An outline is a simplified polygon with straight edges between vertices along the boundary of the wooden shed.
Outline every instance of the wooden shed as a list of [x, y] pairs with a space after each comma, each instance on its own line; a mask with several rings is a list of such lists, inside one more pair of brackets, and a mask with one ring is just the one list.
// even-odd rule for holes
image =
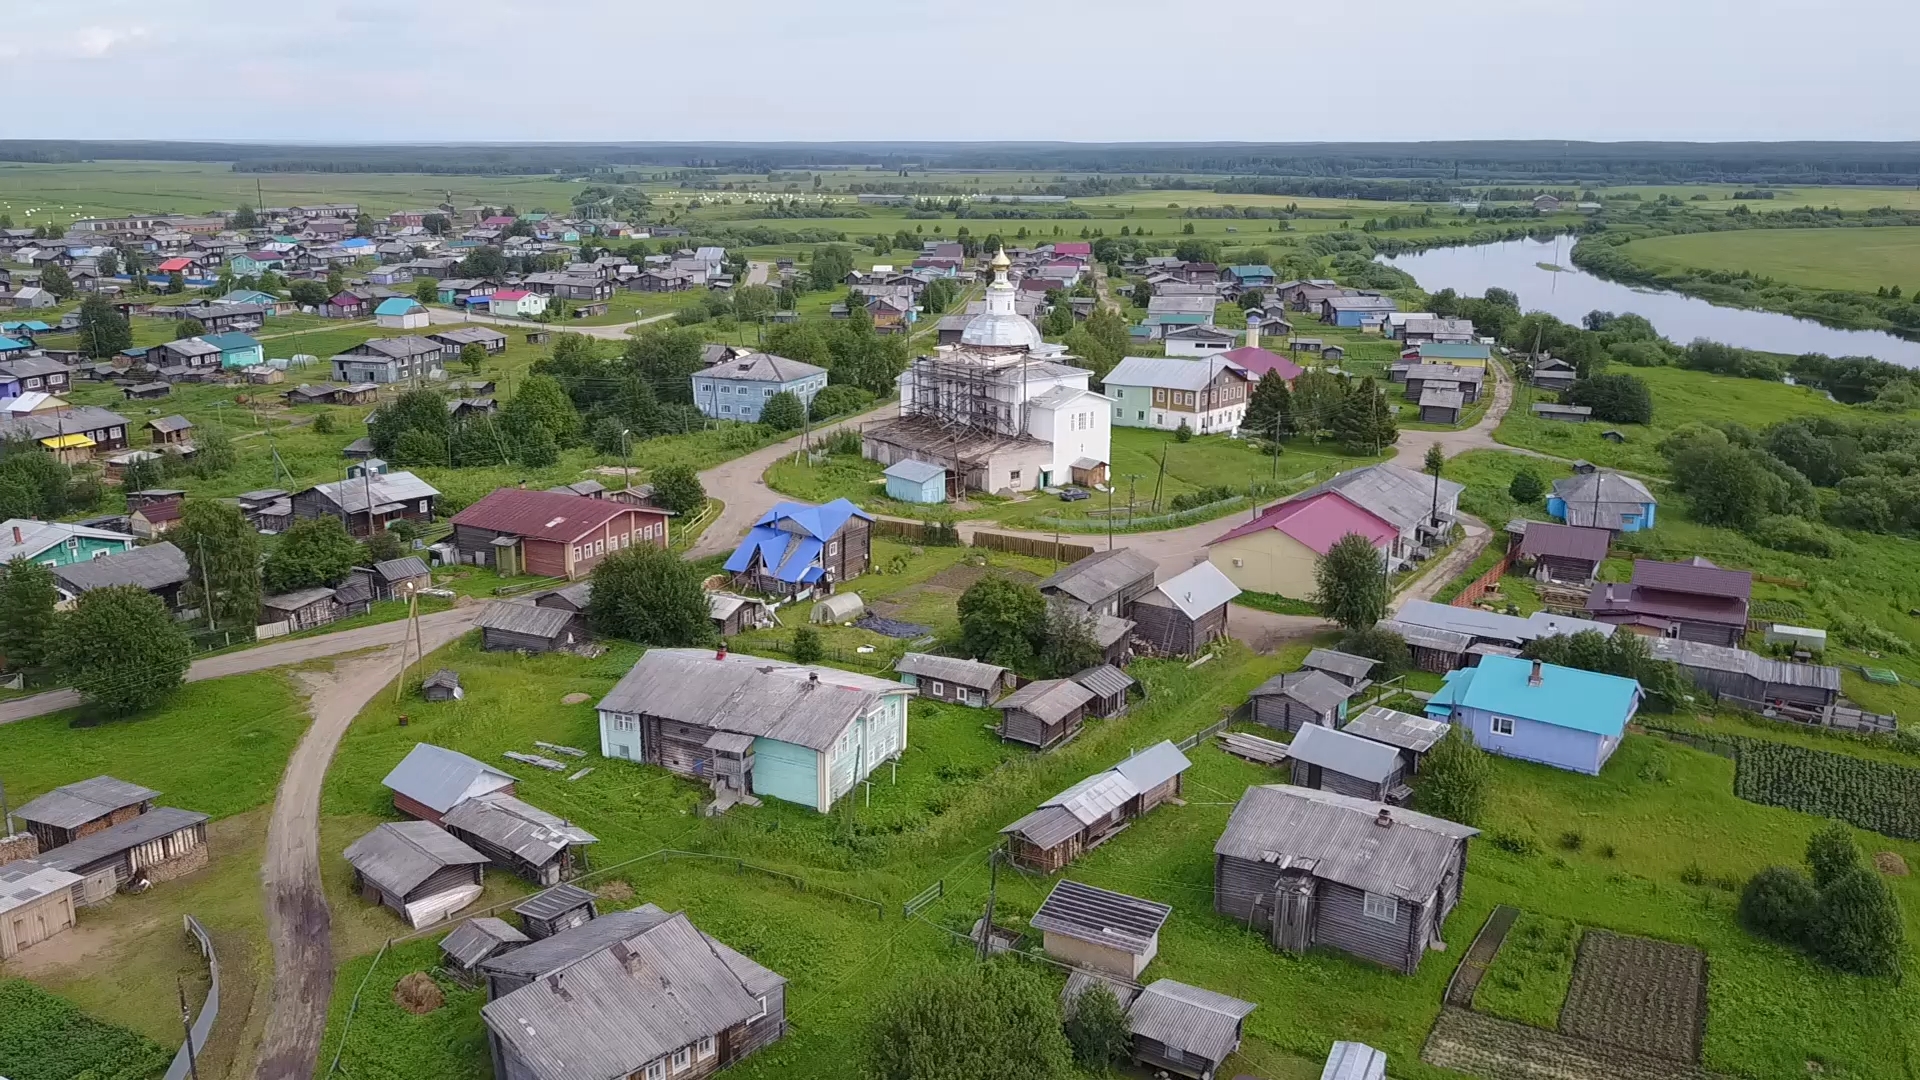
[[481, 981], [479, 964], [527, 943], [529, 938], [504, 920], [489, 916], [472, 918], [465, 921], [440, 943], [444, 966], [471, 986]]
[[1592, 585], [1609, 551], [1612, 535], [1611, 530], [1546, 522], [1529, 521], [1520, 539], [1516, 554], [1523, 560], [1531, 560], [1535, 566], [1534, 576], [1545, 581], [1580, 586]]
[[464, 690], [458, 674], [452, 670], [443, 668], [438, 670], [424, 679], [422, 685], [423, 696], [429, 701], [438, 701], [459, 700], [464, 698]]
[[482, 648], [491, 651], [515, 650], [531, 653], [540, 653], [567, 648], [577, 641], [572, 625], [574, 614], [564, 610], [507, 601], [493, 601], [475, 623], [482, 630]]
[[1096, 695], [1087, 707], [1088, 714], [1097, 718], [1108, 718], [1124, 714], [1127, 708], [1128, 691], [1136, 682], [1132, 677], [1111, 664], [1100, 664], [1081, 671], [1072, 676], [1072, 680]]
[[1094, 699], [1094, 693], [1070, 678], [1033, 681], [993, 705], [1003, 713], [997, 731], [1002, 738], [1047, 750], [1077, 733], [1086, 715], [1087, 707]]
[[104, 775], [55, 788], [21, 806], [12, 813], [36, 839], [40, 851], [44, 852], [135, 818], [152, 809], [159, 792]]
[[722, 637], [727, 638], [747, 630], [772, 625], [773, 619], [768, 605], [759, 599], [728, 593], [709, 593], [708, 597], [709, 617]]
[[1406, 801], [1412, 792], [1404, 782], [1405, 764], [1396, 748], [1329, 727], [1308, 724], [1300, 730], [1290, 746], [1291, 780], [1294, 785], [1399, 805]]
[[1283, 732], [1297, 732], [1306, 726], [1336, 727], [1351, 693], [1347, 685], [1319, 670], [1300, 670], [1273, 677], [1254, 689], [1249, 698], [1251, 718], [1256, 722]]
[[496, 793], [462, 801], [442, 815], [441, 824], [450, 834], [488, 857], [493, 864], [539, 885], [555, 885], [576, 872], [575, 847], [598, 842], [596, 836], [510, 794]]
[[1244, 1018], [1257, 1008], [1254, 1003], [1163, 978], [1142, 989], [1126, 1007], [1132, 1039], [1131, 1056], [1136, 1063], [1150, 1071], [1168, 1073], [1197, 1080], [1211, 1080], [1230, 1055], [1240, 1047]]
[[334, 588], [317, 587], [261, 598], [261, 621], [263, 625], [284, 623], [289, 633], [315, 628], [335, 621], [337, 617]]
[[1210, 562], [1202, 562], [1140, 596], [1128, 613], [1136, 624], [1135, 637], [1148, 643], [1159, 654], [1185, 657], [1197, 652], [1216, 639], [1226, 636], [1228, 628], [1228, 604], [1242, 591]]
[[525, 932], [532, 940], [541, 940], [585, 924], [598, 917], [597, 904], [594, 895], [572, 885], [560, 884], [530, 897], [512, 909], [520, 919]]
[[1460, 632], [1389, 619], [1378, 622], [1376, 628], [1396, 633], [1407, 643], [1412, 664], [1419, 670], [1442, 674], [1464, 665], [1467, 650], [1474, 642], [1471, 636]]
[[76, 923], [74, 888], [82, 879], [76, 874], [46, 867], [29, 859], [0, 866], [0, 960], [6, 960], [23, 950], [71, 929]]
[[421, 820], [382, 824], [350, 845], [344, 855], [354, 871], [354, 887], [366, 900], [393, 909], [417, 929], [434, 924], [471, 903], [482, 892], [486, 857], [435, 825]]
[[432, 744], [417, 743], [399, 763], [383, 778], [382, 785], [391, 791], [394, 808], [409, 817], [438, 824], [445, 813], [464, 801], [493, 794], [514, 794], [516, 781], [513, 776], [464, 754]]
[[1779, 704], [1806, 709], [1823, 709], [1836, 703], [1841, 693], [1840, 670], [1836, 667], [1777, 660], [1737, 648], [1677, 638], [1661, 637], [1648, 639], [1654, 659], [1669, 660], [1684, 670], [1696, 687], [1717, 700], [1724, 700], [1755, 711]]
[[1040, 808], [1002, 829], [1010, 859], [1018, 866], [1043, 873], [1056, 871], [1125, 828], [1128, 823], [1181, 794], [1181, 775], [1191, 765], [1183, 753], [1169, 741], [1163, 741], [1132, 756], [1111, 769], [1091, 776], [1041, 804]]
[[973, 660], [907, 651], [893, 667], [902, 683], [917, 687], [921, 698], [973, 706], [987, 706], [1014, 684], [1014, 674], [1006, 668]]
[[1352, 695], [1356, 695], [1371, 684], [1370, 673], [1377, 663], [1374, 659], [1325, 648], [1313, 648], [1302, 663], [1302, 669], [1320, 671], [1346, 686]]
[[1132, 980], [1157, 956], [1158, 933], [1172, 912], [1171, 906], [1068, 880], [1060, 880], [1028, 921], [1031, 928], [1041, 932], [1046, 954], [1076, 968], [1089, 969]]
[[1393, 747], [1399, 752], [1406, 775], [1416, 774], [1423, 756], [1446, 735], [1449, 725], [1444, 721], [1407, 713], [1376, 705], [1368, 708], [1348, 720], [1342, 731]]
[[571, 629], [577, 641], [591, 640], [592, 636], [588, 613], [592, 590], [592, 581], [588, 579], [574, 582], [564, 587], [539, 594], [533, 599], [536, 607], [568, 611], [572, 616]]
[[170, 807], [160, 807], [37, 856], [35, 861], [50, 868], [75, 874], [84, 880], [76, 892], [76, 901], [83, 907], [109, 900], [118, 890], [136, 882], [159, 883], [183, 876], [207, 865], [207, 814]]

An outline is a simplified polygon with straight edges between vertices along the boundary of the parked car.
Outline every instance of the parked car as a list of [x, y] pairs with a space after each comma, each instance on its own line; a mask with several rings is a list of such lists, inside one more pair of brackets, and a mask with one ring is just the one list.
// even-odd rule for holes
[[1059, 495], [1060, 500], [1070, 502], [1084, 500], [1091, 497], [1088, 491], [1078, 488], [1066, 488], [1061, 491]]

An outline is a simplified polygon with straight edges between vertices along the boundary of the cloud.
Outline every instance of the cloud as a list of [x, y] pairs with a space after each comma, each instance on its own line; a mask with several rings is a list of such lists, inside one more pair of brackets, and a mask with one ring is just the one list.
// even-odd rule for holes
[[85, 59], [99, 59], [106, 58], [124, 44], [141, 41], [149, 36], [145, 27], [137, 26], [118, 28], [103, 26], [87, 26], [75, 31], [68, 41], [67, 52], [73, 57]]

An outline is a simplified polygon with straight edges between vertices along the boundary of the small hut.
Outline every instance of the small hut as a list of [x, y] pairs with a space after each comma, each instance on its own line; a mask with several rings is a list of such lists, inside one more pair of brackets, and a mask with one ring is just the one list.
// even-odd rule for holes
[[1396, 748], [1339, 730], [1310, 724], [1299, 730], [1290, 747], [1291, 781], [1297, 786], [1327, 791], [1397, 805], [1403, 804], [1412, 791], [1404, 782], [1405, 764]]
[[556, 885], [575, 871], [574, 847], [598, 842], [596, 836], [512, 795], [497, 793], [464, 800], [443, 814], [441, 824], [457, 838], [486, 855], [492, 863], [539, 885]]
[[1372, 683], [1368, 675], [1378, 662], [1373, 659], [1325, 648], [1315, 648], [1309, 652], [1302, 664], [1302, 669], [1319, 671], [1338, 681], [1347, 687], [1351, 693], [1357, 695]]
[[1127, 694], [1136, 681], [1120, 669], [1109, 664], [1101, 664], [1081, 671], [1072, 676], [1072, 680], [1096, 695], [1087, 707], [1088, 714], [1097, 718], [1109, 718], [1124, 714], [1127, 708]]
[[534, 940], [541, 940], [570, 929], [584, 925], [598, 916], [594, 895], [572, 885], [560, 884], [535, 895], [511, 909], [520, 919], [525, 933]]
[[477, 986], [483, 979], [478, 970], [481, 963], [527, 943], [530, 939], [506, 921], [495, 917], [476, 917], [465, 921], [440, 944], [445, 967], [464, 983]]
[[1029, 920], [1029, 926], [1043, 934], [1043, 946], [1047, 954], [1077, 968], [1089, 969], [1127, 979], [1135, 979], [1157, 954], [1159, 931], [1171, 914], [1171, 906], [1068, 880], [1060, 880]]
[[574, 614], [565, 610], [504, 601], [494, 601], [482, 614], [476, 624], [482, 629], [482, 648], [491, 651], [515, 650], [531, 653], [554, 651], [571, 646], [576, 640], [572, 627]]
[[464, 698], [464, 691], [458, 674], [450, 669], [442, 668], [423, 680], [422, 689], [423, 695], [427, 701], [437, 701], [460, 700]]
[[1048, 749], [1078, 732], [1095, 693], [1069, 678], [1034, 681], [993, 705], [1003, 713], [997, 733], [1004, 739], [1022, 743], [1041, 749]]
[[1376, 705], [1351, 718], [1341, 731], [1396, 748], [1402, 760], [1405, 774], [1417, 774], [1420, 759], [1446, 735], [1449, 725], [1443, 721], [1407, 713]]
[[1280, 675], [1266, 681], [1250, 693], [1251, 718], [1256, 722], [1283, 732], [1297, 732], [1306, 726], [1315, 725], [1332, 728], [1342, 716], [1351, 692], [1346, 685], [1321, 671], [1301, 670]]
[[486, 857], [428, 821], [385, 822], [347, 847], [345, 857], [354, 870], [354, 888], [364, 899], [393, 909], [417, 929], [434, 924], [471, 903], [482, 893]]

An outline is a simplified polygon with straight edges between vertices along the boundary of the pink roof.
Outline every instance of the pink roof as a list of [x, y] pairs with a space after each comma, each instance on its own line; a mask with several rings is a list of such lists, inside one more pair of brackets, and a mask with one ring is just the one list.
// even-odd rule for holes
[[482, 223], [482, 225], [492, 227], [500, 227], [509, 226], [515, 223], [516, 219], [510, 216], [503, 216], [498, 215], [487, 217]]
[[1285, 357], [1258, 347], [1243, 346], [1218, 355], [1247, 370], [1255, 381], [1269, 371], [1278, 371], [1283, 380], [1291, 383], [1304, 371], [1301, 367]]
[[335, 307], [351, 307], [364, 305], [367, 301], [351, 292], [345, 290], [331, 298], [329, 302]]
[[157, 269], [164, 272], [172, 272], [185, 270], [192, 265], [190, 259], [177, 257], [165, 260], [158, 264]]
[[490, 300], [497, 300], [516, 301], [531, 295], [528, 291], [517, 289], [506, 289], [493, 292], [489, 297]]
[[1055, 242], [1052, 247], [1055, 253], [1061, 255], [1074, 255], [1091, 256], [1091, 242]]
[[1387, 544], [1397, 535], [1397, 530], [1389, 523], [1331, 490], [1307, 498], [1284, 502], [1269, 508], [1253, 521], [1229, 531], [1211, 542], [1215, 544], [1275, 528], [1318, 554], [1325, 554], [1335, 543], [1348, 534], [1357, 533], [1365, 537], [1377, 547]]

